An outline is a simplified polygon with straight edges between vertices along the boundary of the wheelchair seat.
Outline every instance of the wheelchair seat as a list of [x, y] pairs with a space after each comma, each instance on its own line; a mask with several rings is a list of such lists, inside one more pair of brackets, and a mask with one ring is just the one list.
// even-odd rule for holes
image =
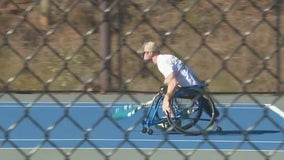
[[182, 87], [181, 88], [180, 86], [174, 95], [174, 98], [191, 99], [193, 99], [202, 95], [204, 91], [205, 85], [200, 85], [196, 86]]

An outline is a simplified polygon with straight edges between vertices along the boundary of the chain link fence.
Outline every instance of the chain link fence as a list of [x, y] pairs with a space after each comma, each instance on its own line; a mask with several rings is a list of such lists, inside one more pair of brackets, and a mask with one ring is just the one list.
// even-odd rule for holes
[[[21, 116], [6, 126], [0, 120], [0, 149], [8, 145], [15, 150], [21, 159], [35, 159], [39, 153], [43, 143], [49, 143], [62, 158], [58, 159], [72, 159], [72, 155], [79, 150], [80, 145], [74, 147], [67, 151], [54, 144], [49, 138], [51, 131], [59, 125], [60, 121], [50, 124], [52, 128], [44, 128], [42, 124], [36, 120], [30, 112], [35, 104], [44, 101], [52, 101], [65, 112], [59, 119], [66, 119], [82, 132], [83, 142], [89, 142], [91, 148], [95, 148], [101, 159], [114, 159], [121, 145], [109, 152], [99, 148], [96, 144], [87, 139], [90, 131], [67, 112], [77, 103], [89, 101], [99, 105], [104, 110], [103, 102], [110, 101], [114, 104], [127, 100], [139, 103], [151, 97], [163, 82], [163, 78], [152, 63], [143, 62], [137, 52], [144, 42], [152, 40], [158, 43], [162, 53], [172, 53], [194, 68], [199, 76], [209, 84], [209, 88], [216, 103], [220, 104], [225, 102], [231, 106], [236, 103], [244, 102], [258, 105], [269, 104], [283, 109], [283, 76], [284, 67], [283, 63], [284, 3], [280, 0], [130, 0], [1, 0], [0, 5], [0, 102], [14, 101], [21, 109]], [[263, 116], [253, 124], [257, 127], [264, 119], [268, 119], [279, 131], [282, 135], [282, 143], [278, 144], [273, 151], [267, 152], [261, 150], [249, 140], [248, 132], [239, 127], [237, 121], [231, 118], [226, 109], [221, 121], [228, 120], [239, 129], [243, 136], [243, 141], [247, 141], [257, 152], [257, 156], [261, 159], [279, 159], [278, 152], [283, 152], [283, 135], [284, 130], [280, 122], [276, 122], [266, 114], [267, 110], [264, 106]], [[27, 152], [16, 144], [11, 137], [26, 119], [31, 121], [33, 128], [39, 129], [43, 138], [42, 142]], [[161, 145], [147, 152], [143, 151], [127, 138], [131, 131], [123, 129], [125, 138], [122, 143], [130, 143], [142, 159], [152, 159], [158, 151]], [[228, 153], [217, 147], [210, 141], [206, 135], [199, 145], [208, 142], [221, 159], [232, 159], [238, 148]], [[172, 148], [176, 150], [175, 154], [182, 159], [190, 159], [199, 153], [200, 145], [188, 152], [184, 151], [172, 144]], [[113, 127], [119, 128], [119, 124], [110, 117], [106, 111], [97, 121], [93, 120], [91, 130], [95, 129], [100, 122], [106, 119], [111, 122]], [[164, 135], [164, 140], [169, 142], [168, 137]], [[9, 149], [5, 154], [12, 154]], [[18, 93], [34, 93], [30, 95]], [[141, 121], [137, 120], [135, 127]], [[67, 100], [69, 105], [64, 104]], [[51, 154], [47, 151], [46, 155]]]

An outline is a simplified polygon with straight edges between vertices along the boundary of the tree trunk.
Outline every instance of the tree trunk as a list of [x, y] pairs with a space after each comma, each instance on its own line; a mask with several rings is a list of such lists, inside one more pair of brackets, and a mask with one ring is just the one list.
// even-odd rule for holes
[[0, 8], [6, 8], [8, 5], [9, 4], [9, 0], [0, 0]]
[[50, 4], [49, 0], [41, 0], [40, 3], [40, 5], [41, 15], [39, 20], [41, 25], [42, 25], [43, 29], [46, 29], [44, 30], [48, 29], [50, 22]]

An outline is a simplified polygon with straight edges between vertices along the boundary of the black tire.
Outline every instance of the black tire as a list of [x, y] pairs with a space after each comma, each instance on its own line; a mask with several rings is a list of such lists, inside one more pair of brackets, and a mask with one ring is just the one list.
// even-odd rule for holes
[[148, 134], [151, 135], [153, 134], [153, 130], [149, 128], [148, 130]]
[[[171, 118], [168, 115], [168, 120], [171, 125], [178, 131], [184, 134], [189, 135], [196, 135], [203, 134], [209, 131], [213, 125], [215, 120], [214, 116], [209, 116], [209, 115], [205, 114], [202, 114], [204, 108], [203, 107], [199, 101], [198, 98], [193, 98], [197, 100], [191, 100], [191, 104], [188, 105], [190, 106], [185, 109], [187, 110], [191, 110], [192, 108], [195, 112], [194, 116], [191, 112], [184, 112], [183, 105], [185, 105], [180, 103], [179, 99], [175, 98], [173, 100], [173, 107], [177, 107], [173, 110], [175, 111], [175, 115], [179, 115], [180, 118], [175, 120]], [[212, 114], [211, 115], [213, 115], [215, 108], [214, 103], [211, 98], [208, 94], [204, 94], [201, 96], [207, 100], [208, 104], [207, 104], [210, 108], [212, 112]], [[178, 124], [177, 121], [181, 121]], [[183, 115], [186, 114], [188, 115]], [[188, 120], [190, 119], [191, 121]]]
[[141, 131], [141, 132], [145, 134], [146, 132], [147, 134], [147, 130], [148, 131], [146, 127], [143, 127]]

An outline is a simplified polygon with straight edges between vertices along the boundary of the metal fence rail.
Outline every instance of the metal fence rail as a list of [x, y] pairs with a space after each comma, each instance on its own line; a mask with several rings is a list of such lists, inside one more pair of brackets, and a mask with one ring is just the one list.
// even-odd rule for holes
[[[161, 75], [152, 64], [144, 62], [137, 53], [143, 43], [150, 40], [158, 43], [162, 53], [170, 53], [177, 56], [194, 68], [200, 77], [209, 84], [211, 93], [234, 93], [233, 98], [227, 103], [232, 104], [242, 101], [243, 96], [251, 103], [256, 104], [270, 103], [272, 106], [281, 104], [284, 87], [283, 43], [284, 39], [284, 3], [280, 0], [232, 0], [228, 1], [216, 0], [72, 0], [10, 0], [1, 0], [0, 8], [0, 102], [10, 100], [23, 107], [23, 116], [7, 129], [0, 123], [0, 135], [3, 142], [0, 142], [0, 150], [7, 142], [21, 155], [22, 159], [33, 159], [40, 148], [34, 148], [34, 152], [27, 154], [19, 147], [15, 145], [9, 137], [22, 120], [28, 119], [42, 131], [48, 142], [49, 132], [29, 116], [29, 107], [24, 102], [29, 101], [33, 104], [46, 98], [56, 103], [64, 109], [69, 110], [63, 103], [64, 99], [59, 98], [56, 92], [63, 92], [67, 93], [76, 92], [76, 96], [69, 99], [73, 104], [84, 100], [85, 96], [90, 101], [100, 104], [104, 101], [103, 95], [93, 94], [94, 92], [109, 93], [115, 91], [118, 96], [112, 97], [114, 104], [122, 100], [123, 96], [127, 95], [130, 101], [143, 102], [142, 98], [137, 98], [133, 92], [147, 93], [156, 91], [163, 82]], [[267, 102], [253, 94], [262, 94], [277, 95]], [[271, 153], [259, 152], [263, 159], [267, 159], [278, 152], [277, 148]], [[62, 119], [67, 118], [79, 128], [83, 128], [73, 118], [65, 114]], [[63, 159], [71, 159], [65, 151], [57, 148]], [[217, 148], [213, 148], [225, 159], [230, 159], [230, 155], [225, 154]], [[151, 159], [151, 154], [147, 156], [138, 147], [136, 151], [146, 159]], [[111, 159], [112, 155], [107, 155], [99, 149], [98, 150], [104, 159]], [[115, 121], [106, 115], [102, 115], [101, 119], [108, 119], [116, 125]], [[179, 154], [186, 159], [191, 158], [176, 148]], [[25, 97], [16, 93], [38, 93]], [[222, 98], [213, 97], [217, 103], [223, 102]], [[76, 152], [78, 148], [74, 148], [70, 153]], [[279, 125], [279, 129], [283, 135], [283, 129]], [[228, 119], [236, 123], [225, 115], [224, 119]], [[260, 121], [269, 117], [264, 116]], [[243, 135], [246, 139], [246, 131]]]

